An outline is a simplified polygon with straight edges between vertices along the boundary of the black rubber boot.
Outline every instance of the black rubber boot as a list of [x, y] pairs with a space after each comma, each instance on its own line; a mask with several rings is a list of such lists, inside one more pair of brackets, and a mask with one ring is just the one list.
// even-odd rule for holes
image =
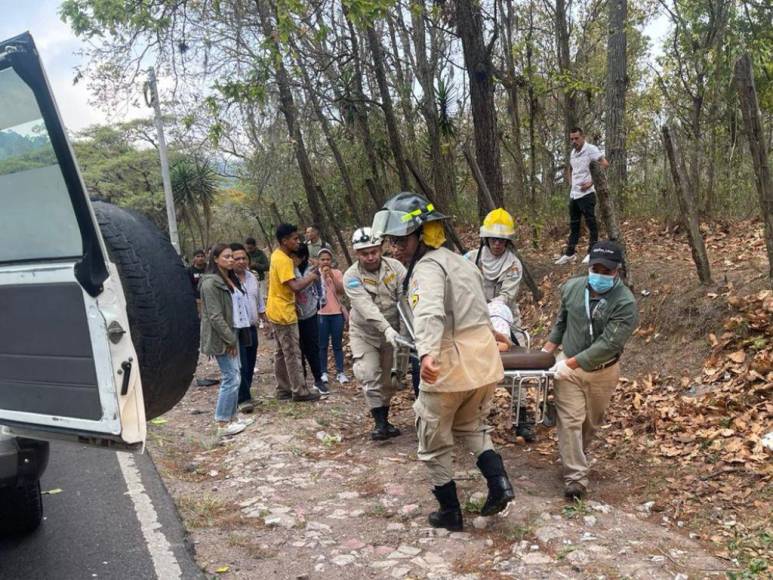
[[527, 442], [533, 442], [537, 439], [535, 427], [534, 416], [533, 411], [529, 410], [523, 409], [520, 414], [518, 425], [514, 427], [516, 436], [521, 436]]
[[432, 490], [440, 506], [439, 510], [431, 513], [428, 518], [430, 525], [436, 528], [443, 528], [452, 531], [462, 531], [463, 527], [463, 522], [461, 508], [458, 500], [455, 482], [453, 480], [442, 486], [436, 487]]
[[371, 433], [371, 439], [373, 440], [380, 441], [388, 439], [390, 436], [388, 429], [388, 424], [386, 419], [387, 413], [387, 407], [379, 407], [370, 410], [373, 417], [375, 424], [374, 430]]
[[504, 510], [507, 504], [514, 499], [514, 491], [507, 475], [501, 456], [492, 450], [488, 450], [479, 455], [477, 462], [478, 467], [487, 480], [488, 490], [488, 495], [485, 503], [480, 512], [482, 516], [491, 516]]
[[390, 423], [388, 419], [390, 406], [384, 407], [385, 411], [384, 416], [388, 435], [390, 438], [400, 436], [401, 432], [398, 428]]

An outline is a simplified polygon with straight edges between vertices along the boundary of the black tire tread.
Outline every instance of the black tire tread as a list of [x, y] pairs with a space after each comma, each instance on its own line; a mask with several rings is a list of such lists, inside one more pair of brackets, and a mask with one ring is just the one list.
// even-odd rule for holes
[[184, 395], [192, 381], [198, 358], [199, 334], [199, 321], [196, 313], [195, 296], [185, 267], [166, 237], [146, 218], [140, 214], [103, 202], [93, 202], [95, 213], [111, 259], [118, 269], [126, 299], [130, 329], [140, 368], [147, 419], [157, 417], [172, 408]]
[[0, 535], [18, 535], [31, 533], [41, 524], [43, 513], [43, 507], [39, 480], [14, 487], [0, 488]]

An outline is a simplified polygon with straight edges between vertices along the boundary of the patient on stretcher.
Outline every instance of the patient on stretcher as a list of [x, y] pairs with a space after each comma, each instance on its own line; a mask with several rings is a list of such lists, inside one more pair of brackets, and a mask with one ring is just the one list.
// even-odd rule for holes
[[500, 352], [505, 352], [511, 349], [513, 342], [511, 336], [511, 327], [513, 323], [513, 316], [509, 306], [498, 300], [493, 300], [487, 304], [491, 322], [495, 332], [495, 338]]
[[497, 300], [494, 300], [488, 303], [489, 316], [493, 327], [495, 336], [505, 370], [547, 370], [555, 364], [554, 354], [538, 350], [528, 350], [515, 344], [512, 339], [511, 328], [512, 330], [513, 316], [507, 305]]

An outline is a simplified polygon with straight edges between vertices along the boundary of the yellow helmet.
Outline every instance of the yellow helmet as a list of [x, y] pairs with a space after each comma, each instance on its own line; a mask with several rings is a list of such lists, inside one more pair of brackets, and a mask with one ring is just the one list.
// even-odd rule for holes
[[497, 208], [487, 214], [480, 229], [480, 238], [497, 238], [509, 240], [513, 240], [515, 233], [515, 224], [512, 216], [507, 211], [502, 208]]

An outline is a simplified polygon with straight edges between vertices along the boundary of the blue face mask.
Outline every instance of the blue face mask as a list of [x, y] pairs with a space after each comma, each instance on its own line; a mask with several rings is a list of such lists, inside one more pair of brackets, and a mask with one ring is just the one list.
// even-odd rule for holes
[[588, 278], [588, 282], [591, 288], [597, 293], [602, 294], [610, 290], [614, 285], [617, 277], [613, 275], [607, 275], [589, 272]]

